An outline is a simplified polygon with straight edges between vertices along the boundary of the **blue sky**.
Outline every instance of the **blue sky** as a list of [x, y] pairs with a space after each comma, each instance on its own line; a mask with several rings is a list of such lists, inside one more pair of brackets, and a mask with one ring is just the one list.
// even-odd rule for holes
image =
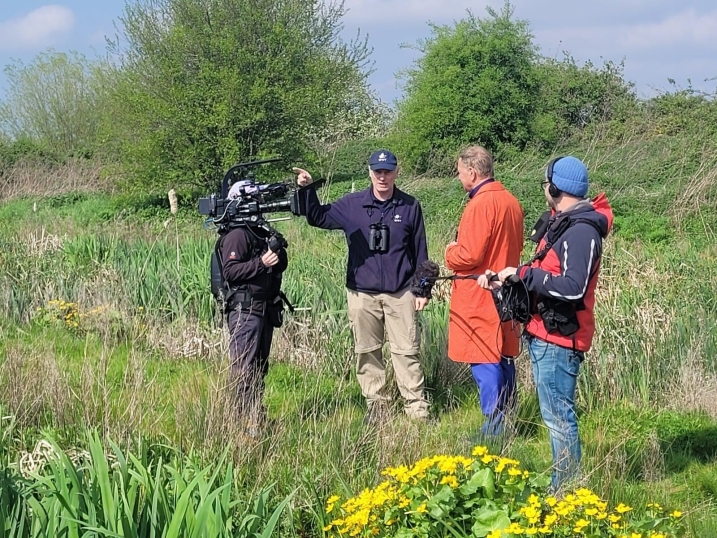
[[[704, 80], [717, 76], [717, 4], [712, 0], [687, 0], [681, 3], [670, 0], [604, 0], [597, 2], [582, 0], [513, 0], [516, 16], [529, 20], [537, 44], [545, 55], [561, 57], [562, 51], [568, 51], [579, 61], [626, 60], [626, 78], [635, 82], [640, 96], [651, 96], [661, 90], [669, 89], [667, 78], [674, 78], [683, 88], [690, 77], [695, 88], [713, 92], [717, 82]], [[0, 67], [14, 60], [29, 61], [38, 53], [50, 48], [60, 51], [78, 51], [90, 57], [105, 53], [105, 35], [114, 35], [114, 25], [124, 10], [125, 0], [56, 0], [52, 2], [37, 0], [0, 0]], [[412, 43], [431, 34], [427, 22], [447, 24], [464, 16], [467, 9], [482, 17], [488, 4], [500, 9], [503, 0], [346, 0], [345, 37], [352, 38], [359, 27], [369, 38], [375, 70], [369, 81], [384, 100], [391, 102], [401, 95], [395, 74], [412, 63], [418, 53], [399, 47], [403, 43]], [[0, 98], [4, 93], [7, 79], [0, 73]]]

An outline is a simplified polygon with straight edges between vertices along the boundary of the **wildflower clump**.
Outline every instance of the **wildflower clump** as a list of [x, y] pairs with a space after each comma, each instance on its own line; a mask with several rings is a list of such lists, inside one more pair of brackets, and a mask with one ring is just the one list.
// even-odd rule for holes
[[78, 333], [83, 331], [83, 321], [89, 318], [98, 317], [104, 314], [107, 310], [107, 306], [98, 306], [85, 312], [81, 312], [77, 303], [58, 299], [54, 300], [50, 300], [45, 307], [38, 307], [35, 319], [43, 324], [58, 323], [72, 332]]
[[651, 504], [641, 518], [635, 517], [633, 508], [622, 503], [612, 508], [589, 489], [582, 488], [559, 499], [547, 494], [548, 477], [531, 473], [521, 467], [519, 461], [490, 454], [485, 446], [477, 446], [470, 457], [442, 455], [425, 458], [412, 465], [385, 469], [381, 474], [387, 478], [373, 489], [367, 488], [356, 496], [343, 501], [337, 494], [328, 499], [326, 509], [329, 522], [324, 529], [328, 536], [391, 537], [406, 538], [416, 536], [429, 538], [441, 536], [503, 538], [516, 536], [664, 538], [679, 536], [681, 512], [666, 513], [659, 505]]

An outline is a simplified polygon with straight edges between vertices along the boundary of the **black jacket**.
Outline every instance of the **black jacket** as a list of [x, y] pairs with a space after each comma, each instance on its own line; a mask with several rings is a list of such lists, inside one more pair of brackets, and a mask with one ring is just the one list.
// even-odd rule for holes
[[287, 252], [283, 249], [278, 252], [279, 262], [272, 267], [266, 267], [261, 260], [261, 256], [268, 250], [265, 231], [252, 228], [242, 226], [233, 229], [221, 238], [219, 248], [222, 266], [222, 272], [230, 287], [248, 290], [254, 294], [266, 294], [270, 297], [276, 297], [280, 291], [282, 273], [286, 270], [288, 263]]
[[[321, 205], [315, 189], [307, 189], [307, 220], [310, 225], [324, 229], [343, 230], [348, 244], [348, 261], [346, 277], [346, 287], [355, 291], [371, 293], [394, 293], [407, 287], [418, 265], [428, 259], [426, 237], [421, 206], [415, 198], [394, 187], [393, 198], [387, 202], [376, 201], [371, 187], [366, 190], [349, 194], [330, 204]], [[388, 251], [384, 253], [369, 250], [369, 225], [378, 221], [388, 226], [390, 238]]]

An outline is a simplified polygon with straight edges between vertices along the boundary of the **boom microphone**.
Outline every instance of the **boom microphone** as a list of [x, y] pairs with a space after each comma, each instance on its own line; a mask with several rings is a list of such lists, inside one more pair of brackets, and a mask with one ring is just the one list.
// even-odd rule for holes
[[429, 298], [433, 297], [431, 293], [436, 280], [440, 273], [440, 268], [436, 263], [430, 260], [424, 260], [417, 268], [412, 279], [411, 291], [415, 297]]

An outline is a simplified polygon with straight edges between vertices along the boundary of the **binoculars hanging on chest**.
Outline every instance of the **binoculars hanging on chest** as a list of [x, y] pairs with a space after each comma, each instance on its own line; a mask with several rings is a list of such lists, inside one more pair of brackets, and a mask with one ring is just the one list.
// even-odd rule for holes
[[382, 222], [374, 223], [369, 225], [369, 250], [373, 252], [378, 252], [383, 253], [388, 252], [389, 244], [390, 231], [388, 226]]

